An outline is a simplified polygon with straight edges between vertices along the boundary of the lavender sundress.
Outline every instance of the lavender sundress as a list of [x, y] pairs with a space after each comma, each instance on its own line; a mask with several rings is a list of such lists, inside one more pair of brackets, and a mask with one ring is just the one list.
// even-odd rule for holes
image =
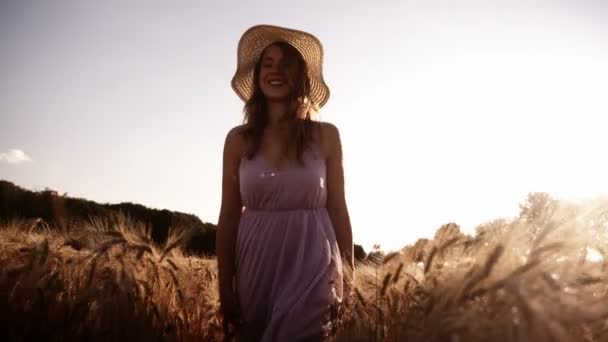
[[330, 313], [342, 300], [342, 263], [332, 223], [325, 207], [327, 195], [326, 188], [326, 163], [316, 148], [306, 150], [303, 156], [305, 165], [295, 163], [277, 169], [259, 152], [250, 160], [243, 158], [239, 166], [240, 192], [244, 207], [238, 229], [236, 251], [236, 291], [248, 336], [261, 341], [295, 341], [325, 334], [331, 329], [332, 319]]

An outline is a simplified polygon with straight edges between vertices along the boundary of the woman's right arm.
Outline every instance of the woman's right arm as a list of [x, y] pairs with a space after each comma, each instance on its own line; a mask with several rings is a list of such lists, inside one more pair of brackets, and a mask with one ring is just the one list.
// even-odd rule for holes
[[221, 206], [217, 229], [216, 240], [216, 250], [218, 266], [218, 279], [219, 283], [220, 299], [222, 306], [233, 306], [223, 308], [229, 310], [235, 310], [234, 293], [235, 256], [237, 232], [242, 210], [242, 204], [239, 187], [239, 176], [238, 172], [242, 148], [241, 136], [238, 135], [235, 128], [228, 133], [225, 141], [223, 153], [222, 190]]

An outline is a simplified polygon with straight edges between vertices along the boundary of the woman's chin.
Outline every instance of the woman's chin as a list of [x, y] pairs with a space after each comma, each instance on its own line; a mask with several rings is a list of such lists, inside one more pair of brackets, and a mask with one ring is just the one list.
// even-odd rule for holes
[[265, 97], [268, 102], [285, 102], [289, 100], [289, 94], [265, 94]]

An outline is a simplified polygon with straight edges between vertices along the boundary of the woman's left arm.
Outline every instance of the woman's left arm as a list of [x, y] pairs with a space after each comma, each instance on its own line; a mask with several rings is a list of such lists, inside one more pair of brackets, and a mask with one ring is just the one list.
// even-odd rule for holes
[[323, 135], [327, 140], [327, 167], [326, 171], [327, 199], [326, 207], [334, 227], [336, 237], [343, 261], [353, 270], [354, 268], [354, 249], [351, 224], [345, 199], [344, 182], [344, 175], [342, 157], [341, 139], [337, 127], [328, 123], [324, 123]]

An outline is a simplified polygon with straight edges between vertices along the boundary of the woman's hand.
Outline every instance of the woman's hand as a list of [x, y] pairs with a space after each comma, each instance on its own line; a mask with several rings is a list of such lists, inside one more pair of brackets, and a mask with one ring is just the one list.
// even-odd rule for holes
[[223, 292], [220, 297], [220, 311], [222, 315], [224, 332], [227, 337], [234, 336], [237, 329], [241, 323], [241, 315], [238, 303], [236, 296], [232, 290], [227, 290]]

